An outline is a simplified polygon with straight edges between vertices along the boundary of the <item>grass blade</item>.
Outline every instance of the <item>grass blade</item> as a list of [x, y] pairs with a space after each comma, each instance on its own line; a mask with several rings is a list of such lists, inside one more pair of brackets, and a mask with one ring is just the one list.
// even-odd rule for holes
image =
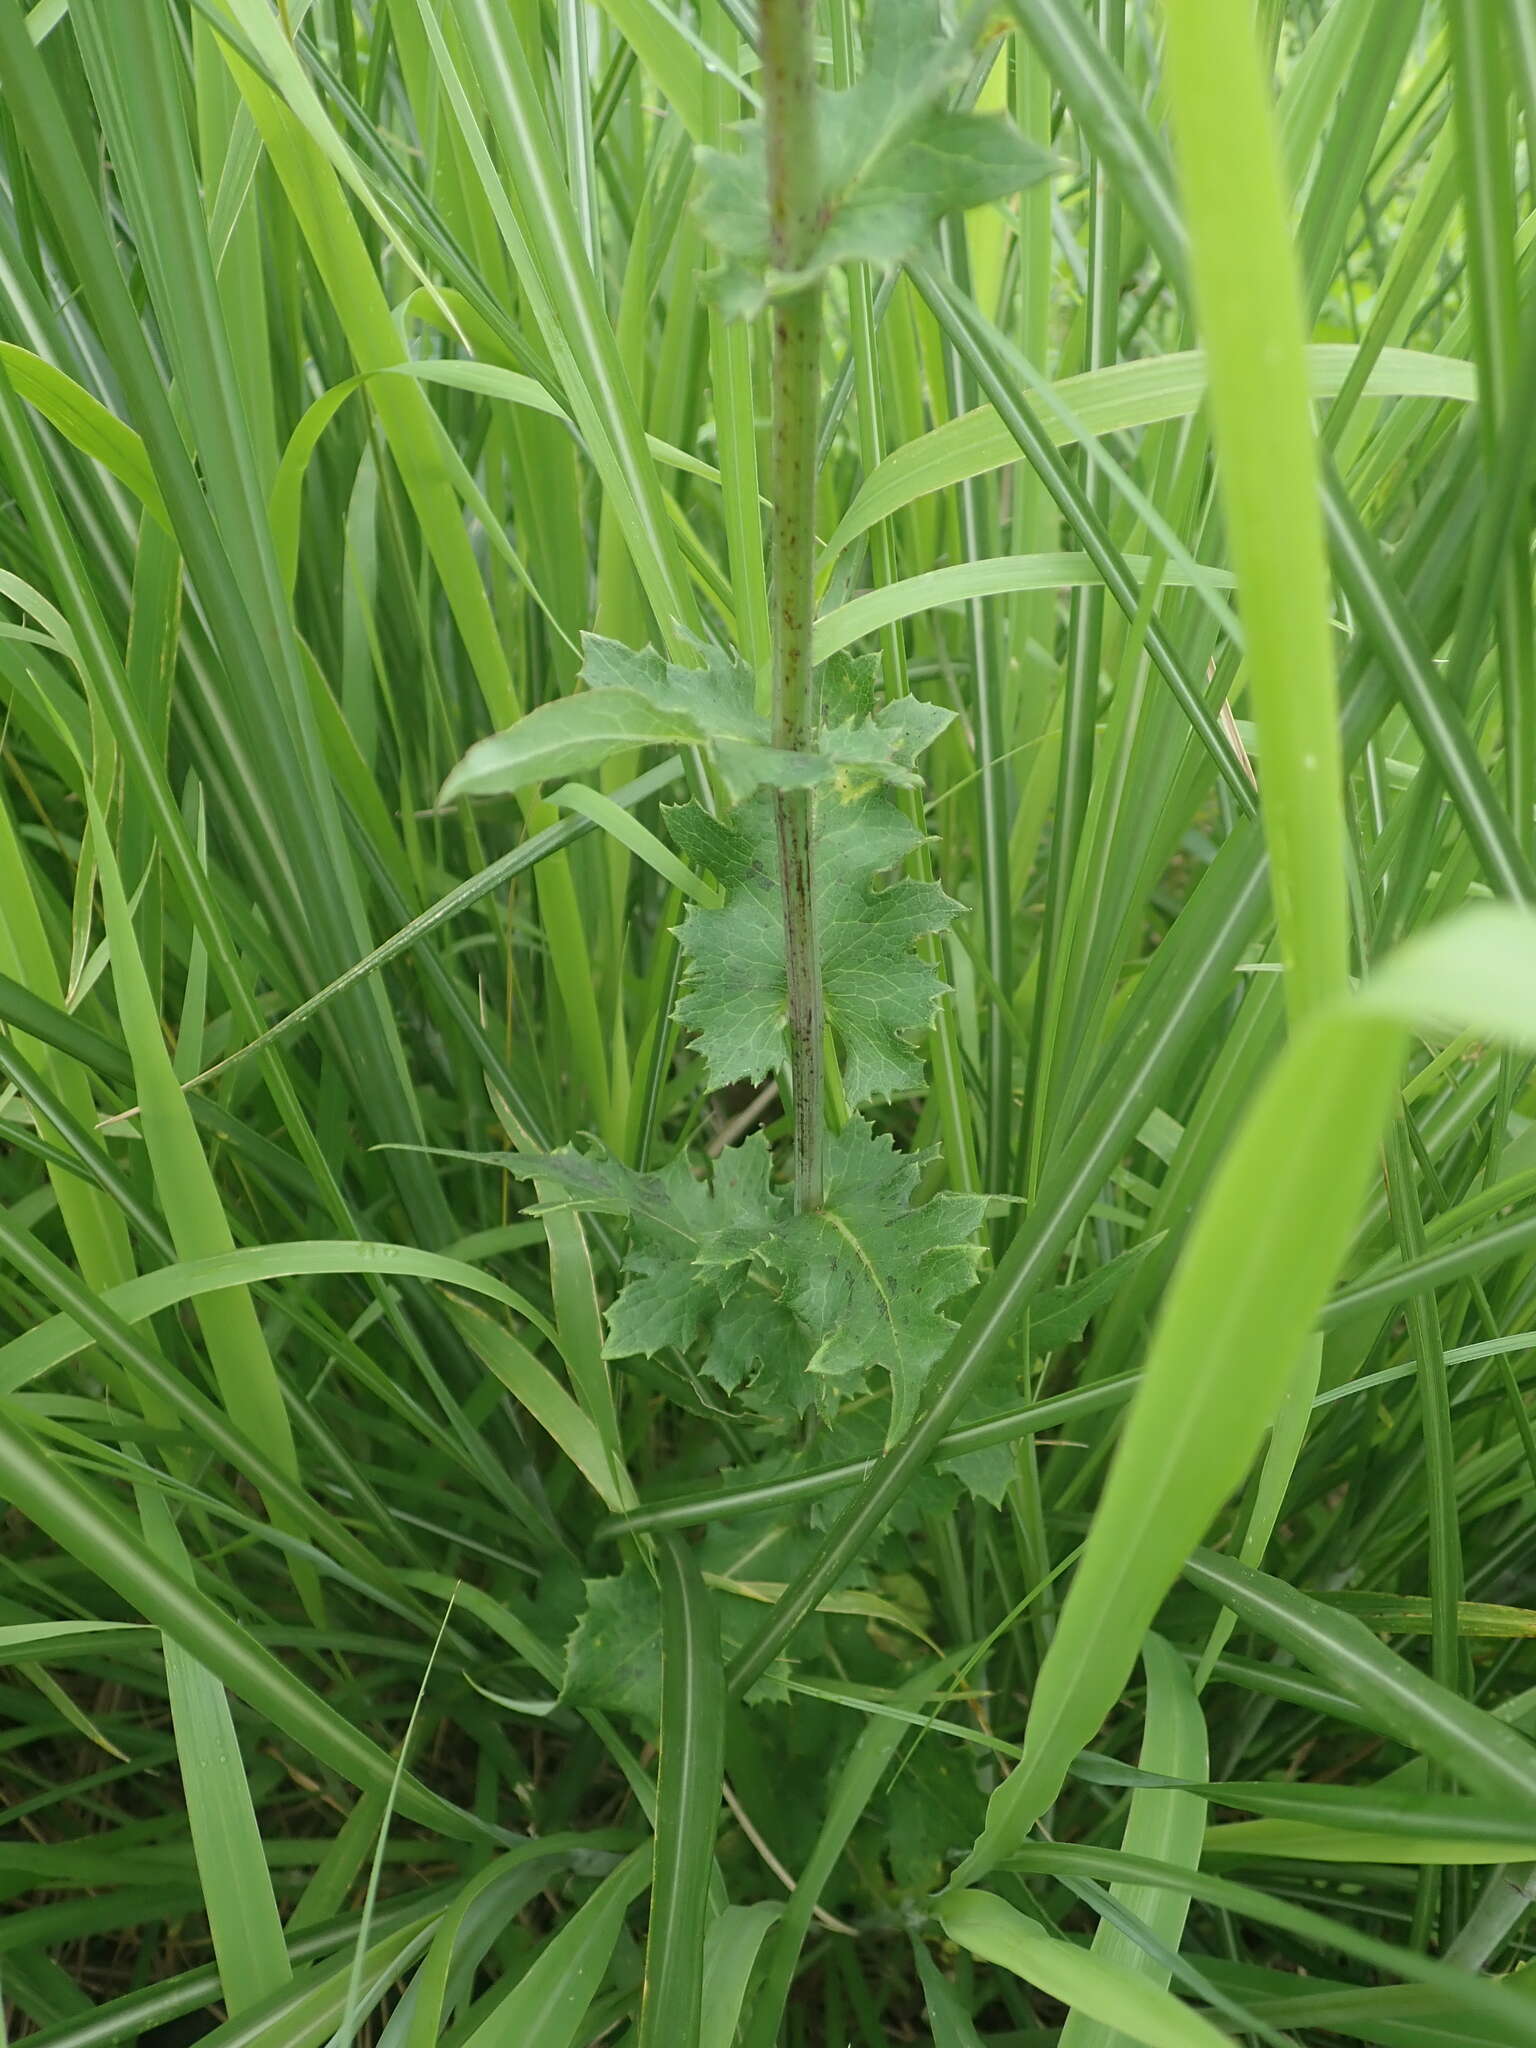
[[1521, 914], [1487, 912], [1422, 939], [1387, 967], [1365, 999], [1321, 1011], [1297, 1034], [1267, 1077], [1214, 1178], [1161, 1312], [1148, 1363], [1033, 1698], [1023, 1760], [992, 1798], [986, 1828], [955, 1881], [972, 1882], [1013, 1850], [1054, 1800], [1072, 1757], [1086, 1745], [1119, 1695], [1141, 1640], [1181, 1562], [1244, 1473], [1283, 1395], [1304, 1340], [1345, 1251], [1406, 1044], [1399, 1016], [1445, 1012], [1447, 979], [1485, 1022], [1525, 1034], [1515, 990], [1536, 971], [1535, 932]]
[[[393, 1761], [192, 1587], [182, 1583], [147, 1551], [126, 1524], [80, 1480], [53, 1470], [53, 1460], [8, 1416], [0, 1416], [0, 1476], [10, 1501], [137, 1612], [174, 1639], [234, 1691], [361, 1789], [387, 1789], [394, 1777]], [[439, 1827], [454, 1839], [494, 1838], [497, 1832], [406, 1778], [399, 1791], [402, 1810]]]
[[575, 1913], [483, 2021], [465, 2036], [466, 2048], [492, 2048], [492, 2044], [510, 2040], [537, 2041], [551, 2048], [571, 2048], [607, 1969], [629, 1905], [650, 1880], [650, 1851], [637, 1850], [612, 1870], [582, 1907]]
[[1374, 1725], [1391, 1729], [1396, 1738], [1443, 1764], [1467, 1785], [1512, 1812], [1536, 1818], [1536, 1782], [1532, 1776], [1532, 1744], [1503, 1723], [1447, 1691], [1382, 1645], [1364, 1624], [1250, 1568], [1203, 1550], [1185, 1566], [1191, 1581], [1229, 1604], [1240, 1618], [1292, 1652], [1318, 1674], [1369, 1710]]
[[[1163, 1639], [1151, 1633], [1141, 1650], [1148, 1691], [1146, 1728], [1139, 1760], [1141, 1770], [1171, 1778], [1197, 1776], [1206, 1766], [1208, 1751], [1205, 1722], [1187, 1665]], [[1199, 1801], [1179, 1790], [1144, 1787], [1133, 1791], [1121, 1846], [1129, 1854], [1197, 1868], [1207, 1832]], [[1189, 1903], [1171, 1891], [1145, 1891], [1119, 1886], [1112, 1895], [1170, 1950], [1178, 1951]], [[1105, 1918], [1096, 1930], [1091, 1953], [1109, 1966], [1167, 1989], [1167, 1972], [1126, 1933]], [[1103, 2020], [1074, 2005], [1063, 2029], [1064, 2048], [1110, 2048], [1120, 2037]]]
[[1302, 349], [1302, 317], [1272, 124], [1261, 81], [1253, 17], [1246, 3], [1209, 13], [1175, 0], [1168, 13], [1168, 72], [1223, 495], [1243, 614], [1248, 676], [1263, 744], [1263, 811], [1290, 1014], [1297, 1021], [1343, 990], [1347, 968], [1342, 772], [1318, 483]]
[[1228, 2037], [1160, 1986], [1122, 1972], [1094, 1953], [1044, 1933], [1016, 1909], [991, 1894], [972, 1890], [960, 1894], [945, 1904], [940, 1918], [948, 1936], [974, 1953], [1014, 1971], [1052, 1997], [1090, 2016], [1104, 2026], [1150, 2048], [1213, 2048]]
[[655, 1859], [644, 1993], [638, 2033], [639, 2048], [696, 2042], [701, 2038], [706, 1962], [706, 1930], [724, 1759], [725, 1693], [714, 1609], [692, 1559], [677, 1537], [664, 1537], [657, 1548], [662, 1600], [662, 1715], [659, 1753]]

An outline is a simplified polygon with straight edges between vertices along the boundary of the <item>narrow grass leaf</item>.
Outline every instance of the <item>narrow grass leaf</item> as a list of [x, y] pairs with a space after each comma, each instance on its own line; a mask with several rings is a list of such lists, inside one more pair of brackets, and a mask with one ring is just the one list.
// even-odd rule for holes
[[[240, 1744], [223, 1683], [171, 1636], [163, 1637], [163, 1655], [179, 1773], [223, 1997], [233, 2017], [280, 1992], [292, 1977], [282, 1927]], [[166, 1502], [146, 1486], [138, 1497], [146, 1543], [172, 1573], [190, 1581], [192, 1568]]]
[[[931, 429], [890, 453], [861, 484], [826, 543], [820, 569], [824, 577], [844, 548], [878, 523], [904, 510], [916, 500], [1013, 462], [1018, 452], [1013, 437], [991, 407], [981, 407]], [[1060, 381], [1059, 394], [1074, 420], [1095, 434], [1108, 436], [1189, 416], [1204, 403], [1208, 386], [1204, 350], [1166, 353], [1085, 372]], [[1463, 359], [1410, 349], [1387, 349], [1377, 358], [1363, 389], [1374, 397], [1424, 397], [1467, 406], [1476, 401], [1475, 367]], [[1344, 388], [1360, 352], [1351, 344], [1313, 343], [1303, 351], [1308, 389], [1314, 399], [1332, 398]], [[1045, 428], [1057, 445], [1069, 445], [1074, 432], [1048, 403], [1044, 409]]]
[[[392, 1759], [202, 1594], [166, 1570], [108, 1505], [82, 1480], [55, 1467], [55, 1460], [7, 1414], [0, 1413], [0, 1483], [12, 1504], [142, 1616], [177, 1641], [235, 1692], [291, 1737], [360, 1788], [388, 1788], [395, 1774]], [[401, 1788], [401, 1809], [459, 1839], [495, 1839], [499, 1831], [407, 1779]]]
[[[179, 1256], [184, 1260], [224, 1257], [234, 1251], [234, 1242], [215, 1181], [166, 1047], [133, 930], [132, 920], [101, 813], [93, 812], [105, 923], [112, 955], [116, 998], [140, 1103], [142, 1125], [158, 1197]], [[273, 1362], [248, 1292], [234, 1287], [197, 1298], [196, 1311], [220, 1394], [231, 1420], [289, 1476], [297, 1477], [298, 1467], [290, 1423]]]
[[[1093, 564], [1081, 554], [1060, 553], [979, 560], [932, 570], [861, 595], [818, 617], [813, 636], [814, 657], [819, 661], [902, 620], [944, 607], [966, 604], [978, 598], [1039, 590], [1098, 587], [1102, 580]], [[1212, 589], [1229, 587], [1232, 579], [1224, 570], [1214, 568], [1200, 571]], [[1164, 587], [1178, 587], [1190, 581], [1187, 572], [1163, 569], [1159, 580]], [[1128, 555], [1125, 566], [1134, 575], [1145, 578], [1152, 566], [1148, 558]]]
[[1536, 1824], [1536, 1746], [1500, 1720], [1440, 1686], [1406, 1660], [1388, 1649], [1364, 1624], [1271, 1577], [1207, 1550], [1189, 1558], [1184, 1569], [1192, 1582], [1230, 1605], [1241, 1620], [1284, 1648], [1370, 1713], [1372, 1724], [1442, 1765], [1472, 1790]]

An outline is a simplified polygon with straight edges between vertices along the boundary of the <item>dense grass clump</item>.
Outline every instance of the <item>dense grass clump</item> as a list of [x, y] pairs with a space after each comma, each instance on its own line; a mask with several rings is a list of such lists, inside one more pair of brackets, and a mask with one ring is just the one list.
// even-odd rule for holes
[[0, 1997], [8, 2040], [389, 2048], [847, 2048], [1355, 2041], [1391, 2048], [1519, 2048], [1536, 2038], [1527, 1913], [1536, 1895], [1536, 1102], [1535, 9], [1512, 0], [790, 0], [0, 0], [0, 1666]]

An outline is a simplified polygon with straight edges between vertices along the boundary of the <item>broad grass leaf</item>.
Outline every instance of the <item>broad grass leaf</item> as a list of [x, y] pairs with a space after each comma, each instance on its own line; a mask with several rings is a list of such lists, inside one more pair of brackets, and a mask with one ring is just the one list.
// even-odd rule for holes
[[1461, 1837], [1441, 1833], [1379, 1832], [1366, 1828], [1338, 1827], [1272, 1820], [1258, 1820], [1214, 1828], [1206, 1835], [1206, 1855], [1226, 1866], [1227, 1862], [1259, 1866], [1270, 1860], [1331, 1864], [1407, 1866], [1413, 1868], [1489, 1866], [1536, 1861], [1536, 1828], [1527, 1828], [1524, 1834], [1483, 1832], [1472, 1822]]
[[620, 1513], [637, 1502], [623, 1465], [604, 1438], [601, 1429], [515, 1335], [479, 1311], [465, 1306], [454, 1309], [452, 1318], [474, 1354], [553, 1439], [612, 1511]]
[[1272, 113], [1249, 5], [1207, 10], [1192, 0], [1171, 0], [1167, 10], [1166, 76], [1179, 161], [1199, 329], [1206, 348], [1213, 436], [1246, 645], [1246, 675], [1263, 748], [1263, 814], [1289, 1015], [1298, 1020], [1344, 989], [1348, 958], [1343, 771], [1319, 476], [1304, 363], [1302, 302]]
[[401, 2048], [436, 2048], [444, 2031], [445, 2006], [456, 1965], [462, 1979], [461, 1951], [467, 1930], [490, 1909], [493, 1931], [548, 1882], [573, 1849], [585, 1846], [587, 1836], [568, 1834], [530, 1841], [489, 1862], [461, 1888], [435, 1930], [431, 1944], [411, 1983], [409, 2018]]
[[33, 352], [9, 342], [0, 343], [0, 367], [18, 394], [29, 402], [83, 454], [99, 462], [133, 494], [162, 528], [169, 532], [169, 518], [141, 437], [58, 367]]
[[[1207, 1730], [1188, 1664], [1162, 1637], [1149, 1633], [1141, 1653], [1147, 1688], [1146, 1722], [1138, 1763], [1143, 1771], [1173, 1778], [1200, 1776], [1208, 1766]], [[1132, 1792], [1122, 1843], [1126, 1852], [1197, 1869], [1207, 1831], [1204, 1804], [1193, 1794], [1173, 1788], [1139, 1787]], [[1153, 1932], [1167, 1949], [1178, 1952], [1190, 1901], [1174, 1891], [1125, 1885], [1112, 1888], [1117, 1901]], [[1095, 1933], [1091, 1953], [1100, 1961], [1166, 1989], [1169, 1972], [1125, 1931], [1104, 1918]], [[1126, 2036], [1080, 2006], [1073, 2006], [1062, 2031], [1062, 2048], [1115, 2048]]]
[[[960, 607], [982, 597], [1100, 586], [1102, 578], [1086, 554], [1058, 552], [1023, 556], [1001, 556], [936, 568], [856, 596], [820, 615], [813, 631], [813, 649], [818, 659], [827, 657], [902, 620], [947, 607]], [[1190, 581], [1189, 573], [1174, 564], [1160, 573], [1162, 587], [1177, 587]], [[1127, 555], [1124, 562], [1129, 573], [1144, 579], [1153, 567], [1147, 556]], [[1202, 578], [1213, 588], [1229, 588], [1233, 579], [1224, 569], [1201, 570]], [[1016, 444], [1009, 440], [1010, 458], [1017, 453]]]
[[1215, 1177], [1163, 1305], [1146, 1368], [1034, 1694], [1021, 1763], [993, 1796], [985, 1832], [959, 1876], [973, 1879], [1009, 1851], [1053, 1800], [1072, 1757], [1090, 1740], [1123, 1688], [1143, 1636], [1182, 1562], [1247, 1469], [1278, 1403], [1302, 1340], [1344, 1254], [1404, 1041], [1395, 1026], [1352, 1019], [1339, 1030], [1322, 1021], [1298, 1034], [1269, 1077]]
[[753, 1970], [764, 1940], [784, 1910], [777, 1901], [770, 1900], [747, 1906], [729, 1905], [710, 1922], [705, 1941], [703, 1965], [704, 1986], [699, 2035], [700, 2048], [734, 2048], [739, 2022]]
[[1524, 2048], [1530, 2037], [1529, 1991], [1536, 1990], [1536, 1981], [1514, 1995], [1499, 1982], [1364, 1932], [1346, 1915], [1315, 1910], [1255, 1886], [1203, 1871], [1189, 1872], [1149, 1859], [1073, 1845], [1039, 1842], [1023, 1846], [1010, 1861], [1018, 1873], [1049, 1873], [1111, 1881], [1121, 1878], [1152, 1887], [1171, 1888], [1265, 1926], [1272, 1926], [1328, 1957], [1342, 1953], [1372, 1971], [1385, 1973], [1443, 1994], [1488, 2030], [1485, 2037], [1511, 2048]]
[[649, 866], [666, 881], [686, 895], [712, 907], [719, 904], [719, 893], [675, 856], [665, 844], [629, 812], [598, 791], [580, 783], [568, 783], [548, 793], [548, 801], [553, 808], [575, 810]]
[[1523, 912], [1489, 907], [1430, 933], [1395, 955], [1358, 996], [1319, 1012], [1299, 1028], [1267, 1077], [1209, 1186], [1159, 1318], [1145, 1370], [1035, 1691], [1020, 1765], [993, 1796], [986, 1828], [957, 1881], [972, 1881], [1020, 1842], [1056, 1796], [1068, 1766], [1119, 1697], [1143, 1634], [1184, 1561], [1249, 1466], [1281, 1400], [1304, 1339], [1344, 1256], [1406, 1045], [1405, 1019], [1456, 1011], [1467, 1026], [1513, 1029], [1529, 1044], [1536, 1015], [1536, 921]]
[[940, 1922], [949, 1938], [982, 1959], [1003, 1966], [1052, 1997], [1147, 2048], [1218, 2048], [1230, 2038], [1162, 1987], [1114, 1966], [1094, 1953], [1046, 1932], [1005, 1901], [985, 1892], [970, 1890], [948, 1897], [940, 1909]]
[[638, 2048], [665, 2048], [700, 2037], [706, 1979], [705, 1941], [724, 1763], [725, 1721], [724, 1674], [716, 1615], [692, 1555], [679, 1537], [669, 1536], [658, 1543], [662, 1621], [662, 1694], [653, 1885]]
[[1376, 1783], [1363, 1785], [1235, 1781], [1198, 1788], [1213, 1805], [1255, 1813], [1263, 1819], [1215, 1824], [1204, 1831], [1207, 1855], [1252, 1858], [1295, 1856], [1301, 1860], [1444, 1864], [1526, 1861], [1536, 1857], [1536, 1829], [1528, 1818], [1487, 1800], [1426, 1790], [1427, 1770], [1418, 1759]]
[[[172, 1635], [162, 1637], [166, 1684], [176, 1744], [177, 1763], [223, 1997], [232, 2015], [256, 2007], [287, 1984], [292, 1972], [253, 1796], [225, 1685]], [[140, 1515], [147, 1545], [168, 1570], [190, 1582], [191, 1564], [164, 1497], [146, 1488], [140, 1494]]]
[[537, 2042], [540, 2048], [571, 2048], [605, 1976], [630, 1905], [651, 1880], [650, 1847], [635, 1852], [609, 1874], [585, 1902], [542, 1947], [507, 1997], [499, 2000], [484, 2020], [464, 2037], [464, 2048], [501, 2048], [501, 2043]]

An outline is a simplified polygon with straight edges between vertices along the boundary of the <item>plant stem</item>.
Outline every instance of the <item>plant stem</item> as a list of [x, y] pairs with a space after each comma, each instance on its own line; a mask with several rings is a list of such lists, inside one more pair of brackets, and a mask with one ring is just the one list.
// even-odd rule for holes
[[[809, 752], [815, 739], [812, 663], [814, 508], [820, 367], [820, 286], [814, 282], [775, 300], [773, 310], [772, 551], [773, 739], [780, 749]], [[815, 0], [764, 0], [761, 16], [767, 174], [773, 266], [780, 274], [793, 275], [806, 269], [815, 243], [819, 200], [813, 35]], [[816, 937], [811, 792], [799, 788], [775, 792], [784, 929], [793, 1104], [796, 1208], [817, 1209], [822, 1202], [823, 1016]]]

